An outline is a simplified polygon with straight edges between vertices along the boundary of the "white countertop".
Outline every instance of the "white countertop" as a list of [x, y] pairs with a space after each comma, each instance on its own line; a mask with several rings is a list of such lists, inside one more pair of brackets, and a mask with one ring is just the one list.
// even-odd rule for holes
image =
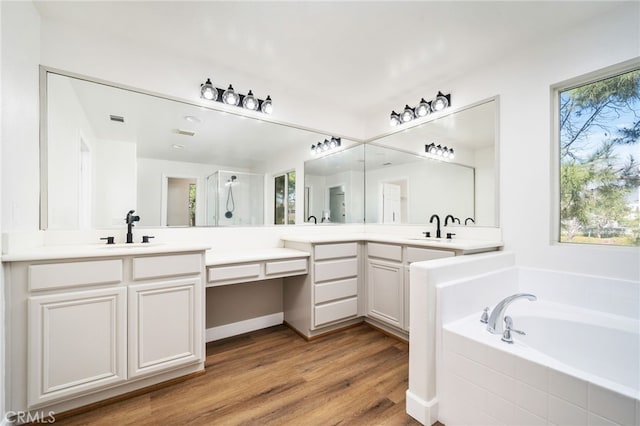
[[11, 253], [2, 255], [2, 262], [68, 259], [106, 257], [116, 257], [132, 255], [145, 255], [184, 252], [203, 251], [209, 249], [211, 245], [200, 243], [172, 243], [155, 242], [151, 243], [115, 244], [111, 245], [105, 244], [65, 245], [43, 246], [16, 251]]
[[301, 258], [309, 257], [310, 253], [304, 251], [286, 248], [257, 248], [255, 249], [240, 249], [220, 251], [218, 250], [208, 250], [206, 253], [206, 265], [211, 266], [236, 263], [253, 262], [257, 261], [278, 260]]
[[358, 233], [353, 234], [329, 235], [304, 235], [288, 236], [281, 238], [285, 241], [297, 242], [314, 244], [355, 241], [375, 242], [406, 245], [438, 249], [445, 249], [461, 251], [466, 253], [489, 249], [503, 247], [503, 241], [459, 239], [454, 237], [453, 239], [399, 236], [388, 234]]

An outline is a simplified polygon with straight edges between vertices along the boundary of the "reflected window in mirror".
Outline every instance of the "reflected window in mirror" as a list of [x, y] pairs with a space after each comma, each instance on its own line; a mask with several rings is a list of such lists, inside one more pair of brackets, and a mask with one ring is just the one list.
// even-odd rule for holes
[[296, 184], [296, 175], [295, 171], [290, 171], [288, 172], [274, 177], [274, 224], [295, 224], [296, 200], [295, 188]]

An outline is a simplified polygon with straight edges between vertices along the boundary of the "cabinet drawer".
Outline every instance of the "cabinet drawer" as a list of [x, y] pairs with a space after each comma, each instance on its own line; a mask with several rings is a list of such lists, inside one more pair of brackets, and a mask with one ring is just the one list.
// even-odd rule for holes
[[357, 297], [328, 303], [319, 306], [315, 306], [315, 316], [314, 325], [317, 326], [335, 321], [346, 319], [350, 317], [355, 317], [357, 314]]
[[104, 284], [121, 282], [123, 277], [123, 271], [122, 260], [116, 259], [114, 260], [108, 260], [81, 262], [59, 263], [36, 265], [30, 265], [28, 269], [28, 277], [29, 287], [30, 291], [45, 290], [74, 286]]
[[455, 253], [450, 251], [438, 250], [422, 248], [414, 247], [407, 247], [407, 262], [410, 263], [414, 262], [430, 260], [442, 258], [451, 257], [455, 255]]
[[291, 273], [297, 272], [298, 273], [307, 273], [307, 258], [304, 259], [294, 259], [285, 261], [267, 262], [265, 269], [265, 274], [268, 275]]
[[349, 243], [328, 244], [316, 245], [314, 249], [315, 260], [332, 259], [337, 258], [350, 257], [357, 256], [357, 242], [351, 242]]
[[377, 243], [369, 243], [367, 246], [367, 253], [369, 257], [373, 257], [391, 260], [401, 262], [402, 260], [402, 246], [398, 245], [383, 244]]
[[340, 299], [353, 296], [357, 296], [357, 277], [344, 280], [336, 281], [319, 284], [314, 285], [314, 300], [316, 304], [327, 302], [333, 300]]
[[184, 254], [180, 255], [174, 255], [143, 257], [133, 258], [133, 278], [134, 280], [185, 275], [200, 274], [202, 266], [202, 256], [199, 254]]
[[210, 267], [208, 271], [208, 281], [211, 282], [226, 280], [231, 280], [245, 278], [254, 278], [260, 276], [261, 270], [261, 263], [252, 263], [250, 264], [244, 264], [232, 266], [214, 267]]
[[325, 281], [343, 278], [355, 277], [358, 273], [358, 263], [356, 258], [349, 259], [339, 260], [317, 263], [315, 263], [314, 268], [315, 276], [313, 281], [317, 282]]

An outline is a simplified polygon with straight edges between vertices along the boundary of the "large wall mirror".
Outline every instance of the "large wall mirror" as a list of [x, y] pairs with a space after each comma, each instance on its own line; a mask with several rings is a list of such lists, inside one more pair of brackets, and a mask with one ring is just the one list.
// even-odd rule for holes
[[[243, 116], [59, 71], [41, 67], [41, 228], [66, 230], [118, 228], [123, 226], [126, 212], [133, 208], [142, 219], [139, 226], [247, 226], [284, 223], [378, 223], [423, 224], [433, 212], [443, 216], [450, 214], [469, 225], [498, 226], [497, 137], [497, 100], [493, 99], [449, 113], [363, 144], [343, 139], [343, 147], [337, 152], [313, 158], [309, 152], [309, 146], [327, 138], [327, 134], [256, 118]], [[456, 157], [453, 161], [437, 161], [425, 157], [424, 146], [433, 142], [455, 148]], [[283, 192], [278, 179], [287, 183]]]
[[[431, 214], [437, 214], [442, 218], [451, 214], [459, 225], [498, 226], [498, 191], [497, 168], [497, 99], [493, 99], [437, 117], [432, 120], [375, 140], [366, 144], [366, 223], [385, 223], [416, 224], [427, 223]], [[433, 143], [454, 149], [455, 157], [451, 159], [439, 160], [426, 155], [424, 146]]]
[[[280, 174], [298, 170], [300, 190], [287, 195], [289, 199], [302, 199], [303, 163], [309, 156], [309, 147], [329, 135], [259, 119], [242, 116], [121, 87], [41, 67], [42, 100], [41, 161], [42, 171], [41, 229], [96, 229], [122, 227], [127, 210], [134, 209], [141, 218], [140, 226], [246, 226], [278, 223], [274, 207], [278, 196], [273, 180]], [[295, 223], [294, 210], [288, 223]], [[355, 142], [343, 140], [346, 146]]]

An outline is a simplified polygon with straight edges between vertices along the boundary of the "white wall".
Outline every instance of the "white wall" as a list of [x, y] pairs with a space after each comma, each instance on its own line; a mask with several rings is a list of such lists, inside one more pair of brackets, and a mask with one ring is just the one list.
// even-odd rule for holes
[[[0, 174], [1, 192], [0, 230], [4, 232], [15, 230], [37, 229], [39, 221], [39, 203], [38, 108], [38, 78], [40, 19], [32, 4], [24, 2], [0, 2], [1, 34], [1, 121], [1, 153], [0, 160], [2, 165]], [[2, 344], [0, 348], [0, 419], [4, 419], [5, 412], [12, 408], [6, 406], [5, 371], [5, 358], [4, 283], [2, 267], [0, 265], [0, 337]]]
[[[640, 2], [621, 2], [619, 7], [589, 22], [582, 22], [579, 26], [567, 28], [566, 33], [545, 37], [544, 30], [535, 44], [525, 46], [502, 60], [471, 70], [460, 77], [446, 81], [434, 81], [431, 87], [416, 87], [413, 95], [407, 94], [408, 99], [418, 98], [423, 94], [440, 90], [452, 93], [452, 103], [459, 105], [470, 104], [496, 95], [500, 95], [499, 138], [500, 196], [501, 200], [500, 219], [506, 249], [515, 251], [520, 265], [638, 280], [640, 276], [638, 249], [589, 246], [558, 245], [553, 243], [551, 233], [552, 224], [551, 161], [552, 156], [551, 123], [551, 85], [640, 56]], [[372, 136], [389, 130], [387, 122], [388, 111], [398, 103], [391, 103], [370, 114], [365, 129], [367, 135]]]

